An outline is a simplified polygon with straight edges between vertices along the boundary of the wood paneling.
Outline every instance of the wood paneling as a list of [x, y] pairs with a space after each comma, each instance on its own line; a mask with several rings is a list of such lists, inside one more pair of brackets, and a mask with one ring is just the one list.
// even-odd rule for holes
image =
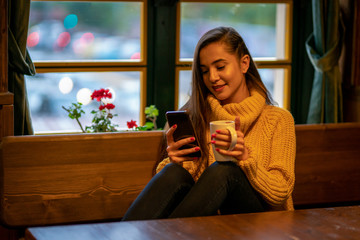
[[13, 94], [9, 92], [3, 92], [1, 93], [0, 94], [0, 105], [9, 105], [13, 104]]
[[8, 43], [7, 12], [7, 0], [0, 0], [0, 93], [3, 93], [8, 91], [8, 86], [7, 75], [8, 67], [7, 63], [8, 59], [8, 54], [7, 49]]
[[[14, 130], [13, 123], [14, 125], [13, 118], [13, 105], [0, 105], [0, 136], [11, 136], [14, 135]], [[1, 142], [1, 137], [0, 138], [0, 144]]]
[[353, 43], [355, 46], [354, 53], [354, 60], [353, 64], [354, 70], [354, 85], [359, 88], [360, 88], [360, 67], [359, 69], [360, 63], [360, 40], [359, 42], [360, 34], [360, 27], [359, 29], [360, 23], [360, 2], [356, 0], [354, 0], [354, 10], [355, 14], [354, 19], [354, 25], [355, 27], [353, 28], [355, 32], [353, 36]]
[[163, 135], [162, 131], [147, 132], [63, 135], [51, 136], [17, 136], [4, 138], [1, 155], [2, 159], [2, 179], [1, 183], [2, 197], [2, 219], [4, 223], [11, 226], [52, 224], [68, 222], [91, 221], [120, 218], [125, 212], [134, 199], [152, 177], [152, 168], [158, 156], [159, 145]]
[[333, 203], [345, 201], [360, 201], [360, 123], [345, 123], [343, 124], [298, 125], [297, 124], [296, 129], [297, 149], [295, 165], [295, 170], [296, 174], [295, 181], [295, 187], [293, 195], [295, 204], [299, 205], [329, 203]]
[[340, 61], [340, 67], [343, 85], [343, 102], [344, 122], [360, 122], [360, 48], [360, 27], [359, 29], [360, 21], [360, 2], [357, 0], [340, 0], [340, 4], [342, 12], [342, 17], [345, 27], [345, 32], [343, 49]]
[[3, 136], [9, 136], [14, 134], [13, 99], [13, 94], [8, 91], [8, 29], [7, 25], [8, 21], [8, 16], [7, 12], [8, 4], [7, 0], [0, 0], [0, 144]]
[[[2, 137], [6, 136], [10, 136], [14, 134], [13, 101], [13, 94], [8, 92], [8, 25], [8, 0], [0, 0], [0, 145], [2, 141]], [[17, 230], [9, 229], [0, 226], [0, 239], [4, 239], [12, 240], [19, 239], [19, 235]]]

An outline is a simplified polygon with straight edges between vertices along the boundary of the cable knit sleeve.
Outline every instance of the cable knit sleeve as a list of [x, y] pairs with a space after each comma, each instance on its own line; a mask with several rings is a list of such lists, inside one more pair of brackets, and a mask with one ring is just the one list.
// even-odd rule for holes
[[170, 159], [168, 157], [164, 159], [158, 164], [158, 166], [156, 168], [156, 173], [160, 172], [166, 165], [170, 163]]
[[294, 121], [292, 116], [288, 111], [278, 108], [274, 110], [258, 123], [263, 129], [261, 136], [250, 136], [249, 138], [256, 138], [261, 141], [248, 141], [258, 144], [247, 145], [245, 139], [245, 144], [249, 151], [249, 156], [247, 160], [239, 162], [240, 167], [243, 169], [253, 186], [271, 206], [275, 207], [283, 205], [291, 196], [294, 187], [295, 177], [294, 169], [295, 161], [296, 142]]

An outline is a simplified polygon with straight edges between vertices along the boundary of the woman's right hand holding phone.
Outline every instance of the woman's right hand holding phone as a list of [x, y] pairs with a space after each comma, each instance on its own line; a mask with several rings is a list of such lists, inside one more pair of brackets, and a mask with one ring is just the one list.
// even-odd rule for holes
[[196, 157], [190, 157], [185, 155], [199, 151], [200, 151], [200, 147], [196, 147], [187, 149], [178, 149], [187, 144], [195, 141], [195, 137], [191, 137], [182, 139], [176, 142], [174, 141], [173, 134], [177, 127], [176, 123], [175, 125], [171, 126], [167, 132], [166, 131], [167, 145], [167, 151], [170, 161], [175, 163], [180, 164], [185, 161], [191, 161], [199, 159]]

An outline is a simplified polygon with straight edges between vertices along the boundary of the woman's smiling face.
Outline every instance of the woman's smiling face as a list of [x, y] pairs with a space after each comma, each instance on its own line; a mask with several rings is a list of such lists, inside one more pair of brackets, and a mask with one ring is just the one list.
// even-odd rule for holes
[[226, 46], [220, 42], [216, 42], [208, 45], [201, 49], [199, 54], [202, 77], [205, 84], [209, 90], [217, 99], [221, 101], [221, 104], [238, 103], [250, 95], [245, 80], [245, 74], [249, 67], [249, 55], [244, 55], [240, 60], [236, 55], [228, 53], [225, 48]]

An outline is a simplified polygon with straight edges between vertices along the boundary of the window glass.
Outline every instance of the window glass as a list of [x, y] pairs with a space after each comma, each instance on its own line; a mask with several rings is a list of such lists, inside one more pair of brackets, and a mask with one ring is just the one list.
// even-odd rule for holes
[[191, 92], [192, 70], [181, 70], [183, 71], [179, 71], [179, 83], [178, 104], [178, 108], [182, 107], [188, 100], [190, 96]]
[[273, 98], [273, 99], [277, 104], [280, 107], [284, 107], [284, 88], [285, 70], [283, 69], [276, 69], [270, 68], [272, 69], [258, 69], [263, 82], [268, 90], [271, 94]]
[[98, 110], [100, 104], [95, 100], [90, 101], [90, 96], [93, 91], [103, 88], [109, 88], [113, 94], [113, 103], [116, 107], [110, 112], [119, 115], [113, 118], [112, 123], [119, 125], [119, 129], [125, 129], [127, 121], [134, 120], [139, 123], [140, 104], [141, 72], [84, 72], [78, 73], [74, 72], [62, 73], [39, 73], [34, 76], [26, 76], [27, 91], [33, 126], [36, 133], [56, 131], [54, 132], [73, 132], [80, 131], [80, 128], [75, 120], [69, 118], [67, 112], [61, 107], [63, 106], [67, 108], [78, 101], [83, 102], [83, 107], [85, 114], [79, 119], [84, 128], [91, 125], [92, 116], [91, 110]]
[[29, 30], [27, 42], [27, 46], [33, 60], [117, 60], [132, 59], [136, 60], [140, 59], [140, 30], [141, 12], [142, 2], [79, 2], [73, 1], [69, 2], [65, 1], [32, 1], [30, 11]]
[[182, 2], [181, 7], [180, 40], [180, 60], [192, 58], [197, 43], [200, 38], [206, 31], [219, 26], [230, 26], [234, 28], [240, 33], [248, 47], [252, 57], [280, 59], [284, 59], [285, 43], [285, 22], [286, 4], [254, 3], [204, 3]]
[[[284, 87], [285, 69], [259, 69], [259, 73], [262, 79], [262, 80], [266, 87], [268, 89], [277, 105], [284, 108]], [[179, 72], [179, 81], [178, 108], [182, 107], [188, 100], [191, 92], [191, 70], [183, 70]]]

